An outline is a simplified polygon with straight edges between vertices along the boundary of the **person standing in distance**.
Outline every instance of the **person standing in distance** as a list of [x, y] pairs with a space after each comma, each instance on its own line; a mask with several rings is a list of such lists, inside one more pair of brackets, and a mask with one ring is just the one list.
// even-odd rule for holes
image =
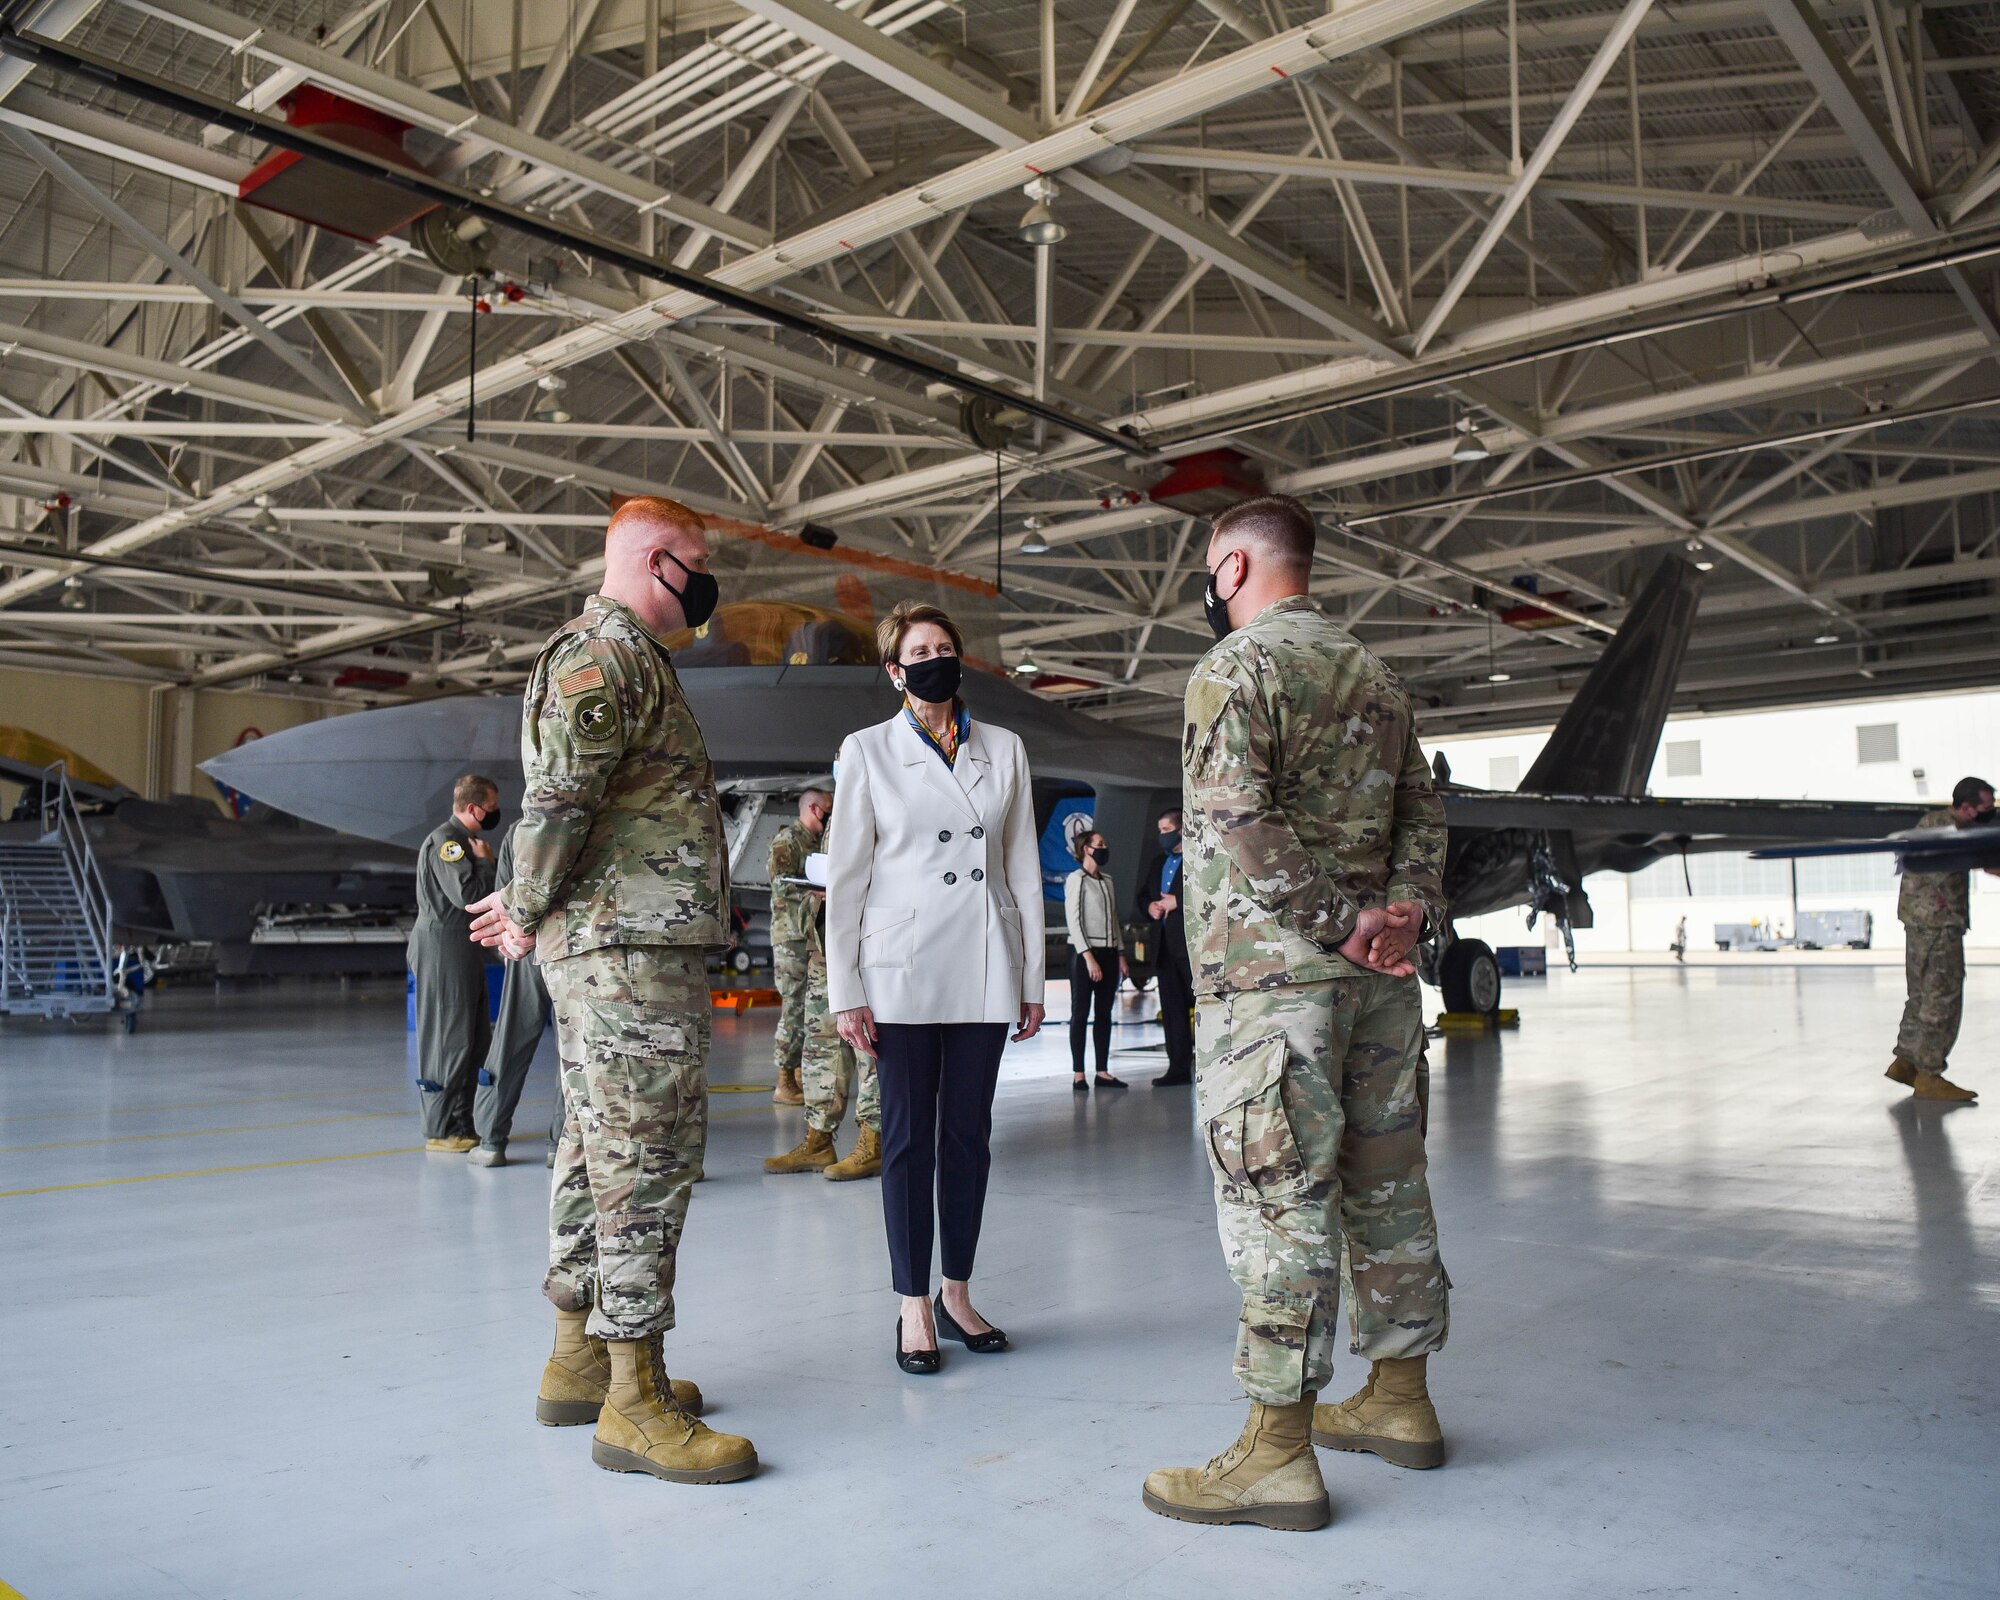
[[831, 801], [823, 789], [809, 789], [800, 796], [797, 820], [780, 829], [773, 838], [767, 859], [774, 980], [781, 997], [781, 1013], [774, 1040], [776, 1077], [772, 1100], [779, 1105], [802, 1105], [801, 1070], [807, 991], [808, 943], [801, 934], [811, 915], [798, 904], [806, 891], [790, 880], [802, 877], [806, 857], [822, 848], [820, 842]]
[[[894, 1286], [903, 1301], [896, 1328], [898, 1365], [908, 1373], [936, 1373], [940, 1332], [981, 1354], [1005, 1351], [1008, 1338], [972, 1309], [968, 1292], [990, 1172], [991, 1108], [1006, 1040], [1032, 1038], [1043, 1021], [1045, 935], [1032, 788], [1025, 748], [1017, 734], [972, 720], [959, 697], [963, 637], [948, 613], [934, 606], [901, 602], [877, 628], [880, 659], [904, 702], [890, 720], [848, 736], [839, 750], [839, 819], [830, 830], [826, 935], [829, 999], [840, 1034], [856, 1051], [876, 1058], [881, 1111], [881, 1180]], [[934, 1233], [940, 1238], [943, 1287], [934, 1305], [929, 1294]]]
[[[806, 995], [801, 1056], [801, 1084], [807, 1130], [800, 1144], [790, 1151], [764, 1160], [764, 1172], [774, 1175], [813, 1172], [836, 1182], [879, 1176], [881, 1170], [880, 1105], [875, 1060], [857, 1052], [841, 1037], [829, 1004], [825, 933], [825, 889], [799, 885], [792, 906], [807, 955]], [[857, 1142], [846, 1158], [839, 1158], [834, 1141], [851, 1097], [856, 1102]], [[820, 834], [823, 843], [831, 824], [831, 811], [823, 819]]]
[[1192, 1019], [1194, 991], [1184, 909], [1182, 811], [1177, 808], [1165, 812], [1156, 820], [1160, 851], [1141, 872], [1133, 912], [1134, 919], [1153, 922], [1160, 1019], [1165, 1036], [1167, 1073], [1151, 1081], [1156, 1089], [1183, 1086], [1193, 1082], [1194, 1038]]
[[727, 942], [726, 855], [714, 774], [704, 741], [661, 639], [711, 616], [717, 600], [701, 517], [670, 498], [634, 497], [614, 510], [606, 536], [604, 586], [538, 657], [524, 694], [523, 760], [527, 782], [510, 886], [473, 906], [472, 936], [517, 960], [536, 952], [556, 1015], [565, 1111], [551, 1191], [551, 1260], [543, 1291], [557, 1310], [557, 1337], [537, 1401], [537, 1419], [554, 1426], [596, 1421], [591, 1458], [604, 1468], [693, 1483], [733, 1482], [757, 1470], [751, 1442], [699, 1423], [700, 1391], [666, 1376], [661, 1341], [673, 1324], [677, 1248], [705, 1149], [711, 1008], [704, 953]]
[[[1912, 1088], [1914, 1098], [1970, 1103], [1978, 1096], [1944, 1075], [1962, 1021], [1965, 968], [1963, 942], [1969, 923], [1969, 872], [1913, 872], [1904, 865], [1897, 915], [1905, 927], [1907, 996], [1893, 1059], [1884, 1076]], [[1993, 822], [1995, 802], [1994, 786], [1982, 779], [1968, 776], [1954, 787], [1951, 807], [1932, 810], [1919, 818], [1918, 827], [1975, 827]]]
[[1117, 989], [1126, 969], [1114, 885], [1106, 867], [1110, 852], [1103, 833], [1089, 830], [1072, 841], [1072, 853], [1080, 865], [1067, 876], [1064, 887], [1065, 918], [1072, 955], [1069, 977], [1071, 1004], [1071, 1048], [1074, 1091], [1087, 1093], [1090, 1086], [1085, 1074], [1085, 1041], [1088, 1033], [1094, 1045], [1097, 1087], [1101, 1090], [1123, 1090], [1127, 1085], [1109, 1071], [1109, 1050]]
[[418, 854], [417, 913], [408, 942], [408, 958], [415, 985], [420, 1093], [427, 1152], [462, 1153], [474, 1149], [473, 1088], [475, 1073], [487, 1055], [491, 1035], [484, 961], [481, 951], [469, 941], [467, 904], [488, 894], [494, 885], [495, 853], [484, 835], [499, 822], [498, 788], [490, 778], [466, 773], [454, 782], [452, 815], [426, 838]]
[[[467, 1152], [468, 1164], [484, 1167], [506, 1166], [512, 1120], [550, 1013], [550, 1002], [537, 959], [532, 955], [506, 964], [498, 1013], [473, 1100], [472, 1117], [479, 1144]], [[503, 833], [492, 887], [502, 892], [511, 884], [515, 870], [514, 846], [518, 822]]]
[[[1217, 518], [1208, 549], [1204, 610], [1220, 642], [1196, 664], [1187, 687], [1183, 740], [1188, 900], [1196, 993], [1197, 1114], [1204, 1126], [1226, 1259], [1244, 1297], [1234, 1370], [1252, 1405], [1239, 1441], [1202, 1467], [1162, 1469], [1145, 1480], [1145, 1505], [1180, 1520], [1308, 1530], [1332, 1514], [1312, 1444], [1373, 1452], [1405, 1466], [1437, 1466], [1443, 1446], [1425, 1384], [1425, 1362], [1448, 1333], [1447, 1288], [1426, 1179], [1424, 1034], [1411, 948], [1443, 922], [1444, 821], [1401, 682], [1307, 595], [1316, 535], [1311, 515], [1296, 499], [1272, 495], [1246, 501]], [[1341, 1406], [1314, 1406], [1331, 1372], [1344, 1247], [1350, 1263], [1349, 1315], [1355, 1351], [1373, 1362], [1369, 1384]]]

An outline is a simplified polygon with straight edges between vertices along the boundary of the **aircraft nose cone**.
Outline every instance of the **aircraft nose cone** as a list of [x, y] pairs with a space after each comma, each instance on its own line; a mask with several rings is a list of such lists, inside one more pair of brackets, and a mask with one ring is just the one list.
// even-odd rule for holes
[[483, 772], [500, 785], [503, 808], [518, 815], [522, 786], [519, 749], [521, 706], [519, 697], [473, 697], [386, 708], [302, 725], [247, 743], [201, 763], [201, 771], [258, 801], [309, 820], [368, 838], [414, 848], [449, 810], [451, 785], [464, 772]]

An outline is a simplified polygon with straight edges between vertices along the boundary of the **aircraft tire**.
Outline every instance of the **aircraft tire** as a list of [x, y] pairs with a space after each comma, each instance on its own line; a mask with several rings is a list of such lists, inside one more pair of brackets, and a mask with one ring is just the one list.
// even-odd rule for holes
[[1458, 939], [1446, 949], [1440, 962], [1439, 979], [1446, 1010], [1457, 1013], [1490, 1014], [1499, 1009], [1502, 985], [1497, 959], [1490, 945], [1478, 939]]

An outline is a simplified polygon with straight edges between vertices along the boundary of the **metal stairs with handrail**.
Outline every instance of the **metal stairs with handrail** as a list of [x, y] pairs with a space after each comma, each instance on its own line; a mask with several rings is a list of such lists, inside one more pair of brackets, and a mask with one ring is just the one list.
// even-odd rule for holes
[[112, 938], [112, 907], [62, 763], [57, 763], [40, 774], [38, 803], [39, 833], [29, 838], [0, 839], [0, 1015], [28, 1015], [52, 1018], [115, 1012], [120, 1007], [122, 990]]

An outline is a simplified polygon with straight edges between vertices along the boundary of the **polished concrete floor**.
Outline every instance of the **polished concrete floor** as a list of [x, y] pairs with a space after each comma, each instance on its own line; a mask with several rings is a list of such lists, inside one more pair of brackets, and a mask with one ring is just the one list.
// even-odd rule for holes
[[[753, 1436], [766, 1466], [751, 1483], [691, 1489], [594, 1469], [587, 1431], [538, 1428], [529, 1413], [550, 1320], [539, 1294], [544, 1172], [539, 1160], [491, 1172], [419, 1153], [399, 996], [300, 989], [162, 995], [135, 1036], [5, 1024], [0, 1045], [0, 1582], [31, 1600], [107, 1597], [832, 1595], [1055, 1596], [1994, 1596], [2000, 1583], [2000, 970], [1974, 971], [1958, 1070], [1995, 1104], [1955, 1111], [1914, 1104], [1881, 1078], [1900, 1000], [1899, 972], [1741, 967], [1591, 970], [1515, 987], [1520, 1032], [1433, 1044], [1432, 1173], [1455, 1291], [1453, 1340], [1432, 1371], [1453, 1454], [1444, 1471], [1410, 1474], [1365, 1457], [1322, 1455], [1337, 1521], [1318, 1535], [1189, 1527], [1145, 1512], [1139, 1484], [1151, 1466], [1199, 1461], [1234, 1437], [1241, 1411], [1228, 1371], [1234, 1316], [1186, 1092], [1144, 1088], [1157, 1055], [1125, 1054], [1126, 1096], [1073, 1098], [1058, 1043], [1014, 1050], [997, 1104], [997, 1158], [977, 1299], [1019, 1344], [1001, 1359], [948, 1351], [939, 1379], [897, 1373], [876, 1185], [764, 1178], [757, 1159], [795, 1139], [800, 1121], [756, 1092], [717, 1094], [710, 1166], [688, 1229], [670, 1366], [706, 1387], [717, 1426]], [[718, 1019], [717, 1083], [767, 1083], [768, 1013]], [[539, 1066], [521, 1122], [539, 1117], [549, 1081]]]

